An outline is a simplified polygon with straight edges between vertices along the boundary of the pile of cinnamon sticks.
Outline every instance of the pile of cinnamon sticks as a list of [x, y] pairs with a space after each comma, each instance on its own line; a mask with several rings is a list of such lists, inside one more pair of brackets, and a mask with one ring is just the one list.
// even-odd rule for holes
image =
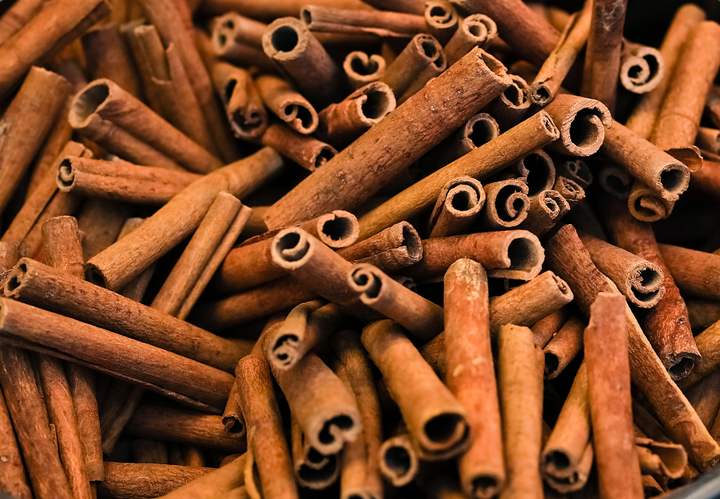
[[720, 462], [720, 142], [720, 26], [693, 3], [678, 7], [658, 49], [623, 38], [627, 0], [577, 0], [576, 12], [514, 0], [19, 0], [0, 3], [0, 492], [17, 499], [169, 498], [176, 499], [410, 498], [603, 499], [656, 497], [693, 482]]

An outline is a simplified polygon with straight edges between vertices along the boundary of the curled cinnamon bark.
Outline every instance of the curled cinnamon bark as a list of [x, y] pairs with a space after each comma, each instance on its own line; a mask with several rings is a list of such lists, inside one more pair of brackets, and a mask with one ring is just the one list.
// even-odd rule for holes
[[427, 166], [423, 164], [421, 168], [433, 172], [466, 154], [496, 138], [500, 133], [500, 129], [494, 118], [486, 113], [478, 113], [472, 117], [461, 127], [427, 154], [422, 160]]
[[341, 470], [339, 459], [340, 454], [323, 455], [311, 446], [305, 439], [301, 428], [295, 418], [291, 418], [291, 440], [293, 464], [296, 479], [299, 485], [314, 490], [320, 490], [325, 489], [337, 481]]
[[481, 14], [473, 14], [458, 20], [458, 26], [452, 37], [443, 48], [449, 65], [453, 64], [475, 47], [484, 48], [493, 40], [497, 37], [498, 31], [496, 23], [488, 16]]
[[530, 198], [530, 203], [527, 210], [527, 217], [518, 227], [540, 236], [555, 226], [558, 221], [570, 210], [570, 206], [566, 199], [558, 192], [554, 190], [543, 190], [538, 194]]
[[409, 37], [426, 30], [425, 18], [417, 15], [387, 11], [348, 9], [342, 9], [316, 5], [307, 5], [300, 10], [300, 17], [310, 31], [319, 32], [362, 34], [370, 34], [382, 37]]
[[514, 179], [490, 183], [485, 186], [485, 190], [487, 198], [486, 210], [481, 217], [480, 225], [487, 230], [507, 230], [518, 226], [527, 218], [530, 201], [528, 197], [528, 186], [524, 180]]
[[543, 349], [545, 356], [545, 375], [546, 379], [555, 379], [579, 353], [583, 345], [583, 339], [582, 337], [584, 325], [577, 317], [572, 316], [559, 330], [547, 344]]
[[671, 245], [659, 244], [658, 247], [661, 253], [662, 257], [678, 287], [685, 293], [703, 298], [719, 299], [720, 298], [714, 278], [717, 271], [715, 270], [720, 263], [720, 255], [689, 249]]
[[664, 199], [658, 195], [657, 191], [637, 180], [632, 185], [628, 198], [628, 207], [631, 214], [637, 219], [643, 222], [654, 222], [668, 217], [672, 212], [674, 208], [675, 202]]
[[533, 324], [531, 328], [534, 338], [536, 346], [543, 349], [559, 331], [566, 321], [568, 317], [568, 312], [565, 306], [550, 313]]
[[429, 34], [418, 34], [409, 41], [403, 50], [391, 64], [387, 65], [385, 73], [380, 80], [385, 83], [391, 88], [398, 99], [406, 93], [413, 83], [427, 67], [435, 63], [444, 56], [442, 48], [438, 41]]
[[[465, 410], [436, 375], [403, 333], [403, 329], [391, 320], [383, 320], [366, 326], [362, 335], [362, 341], [371, 358], [382, 373], [391, 395], [400, 408], [415, 448], [423, 459], [444, 459], [462, 452], [468, 444], [469, 430]], [[406, 377], [412, 372], [412, 378]]]
[[451, 266], [445, 276], [445, 294], [444, 292], [447, 384], [449, 388], [466, 408], [471, 434], [469, 450], [460, 458], [459, 465], [461, 482], [466, 495], [477, 498], [492, 498], [504, 487], [505, 471], [503, 455], [502, 429], [490, 341], [489, 311], [487, 281], [487, 276], [481, 265], [469, 259], [459, 259]]
[[615, 123], [611, 123], [611, 118], [609, 110], [603, 103], [596, 100], [579, 97], [568, 94], [564, 94], [556, 97], [549, 105], [544, 108], [550, 115], [560, 132], [560, 140], [550, 144], [549, 148], [563, 154], [575, 156], [589, 156], [598, 151], [603, 144], [607, 128], [615, 127]]
[[381, 79], [384, 75], [387, 65], [385, 60], [380, 54], [370, 54], [360, 51], [353, 51], [346, 56], [343, 63], [343, 67], [350, 87], [356, 89], [364, 86], [370, 83]]
[[539, 149], [527, 155], [518, 161], [514, 167], [517, 172], [525, 181], [528, 186], [528, 196], [535, 196], [548, 189], [552, 189], [556, 181], [556, 167], [551, 157], [541, 149]]
[[164, 499], [215, 499], [243, 487], [244, 482], [244, 476], [243, 471], [246, 465], [247, 457], [247, 452], [221, 467], [208, 473], [203, 476], [192, 481], [163, 496]]
[[316, 130], [319, 122], [316, 110], [301, 94], [294, 90], [289, 82], [273, 75], [261, 75], [254, 81], [266, 106], [283, 121], [296, 131], [302, 134], [311, 134]]
[[599, 183], [603, 190], [614, 197], [623, 200], [628, 199], [633, 183], [633, 177], [623, 169], [616, 165], [609, 163], [601, 167], [598, 177]]
[[643, 94], [649, 92], [658, 87], [661, 81], [665, 76], [665, 66], [662, 54], [659, 50], [654, 48], [632, 43], [624, 39], [621, 57], [620, 70], [620, 81], [624, 88], [636, 94]]
[[303, 22], [295, 18], [285, 17], [276, 20], [268, 26], [262, 40], [263, 49], [268, 56], [279, 64], [292, 78], [305, 97], [321, 109], [332, 103], [340, 100], [343, 88], [341, 73], [339, 68]]
[[98, 160], [70, 155], [63, 158], [57, 171], [57, 185], [61, 192], [125, 202], [148, 204], [164, 204], [190, 184], [201, 177], [189, 172], [169, 170], [165, 168], [139, 166], [121, 160], [111, 161]]
[[517, 75], [509, 75], [513, 83], [498, 96], [492, 104], [488, 106], [488, 110], [495, 118], [500, 126], [501, 130], [506, 130], [516, 125], [522, 121], [528, 113], [531, 104], [530, 95], [530, 89], [528, 83], [521, 77]]
[[[478, 111], [509, 84], [504, 68], [497, 60], [476, 48], [450, 69], [427, 84], [421, 94], [416, 94], [339, 154], [324, 167], [303, 181], [268, 210], [265, 220], [269, 228], [275, 229], [296, 221], [311, 218], [332, 209], [353, 209], [372, 195], [385, 183], [438, 143]], [[418, 134], [431, 139], [420, 142], [416, 140]], [[462, 91], [457, 93], [456, 82], [462, 82]], [[343, 170], [342, 180], [336, 174]], [[466, 80], [471, 73], [476, 76]], [[374, 233], [385, 227], [379, 227]], [[365, 234], [363, 239], [372, 234]]]
[[682, 477], [688, 465], [687, 454], [682, 446], [673, 443], [659, 442], [646, 438], [636, 438], [635, 441], [637, 453], [642, 473], [664, 478], [672, 478], [676, 479]]
[[380, 463], [380, 469], [384, 477], [393, 485], [397, 487], [401, 487], [411, 482], [417, 475], [419, 467], [418, 458], [415, 450], [412, 445], [407, 429], [403, 427], [403, 431], [397, 432], [397, 434], [383, 442], [379, 449]]
[[570, 159], [563, 162], [559, 162], [557, 166], [557, 173], [573, 181], [585, 189], [593, 182], [593, 175], [587, 165], [583, 160], [577, 158], [575, 159]]
[[212, 74], [217, 91], [224, 104], [231, 129], [236, 137], [246, 140], [256, 139], [263, 134], [268, 125], [268, 119], [264, 104], [250, 74], [247, 70], [221, 62], [216, 62], [212, 68]]
[[426, 26], [426, 30], [430, 32], [441, 44], [445, 45], [451, 38], [458, 27], [459, 19], [457, 12], [450, 2], [446, 0], [432, 0], [426, 2], [424, 15]]
[[301, 134], [296, 132], [288, 127], [278, 123], [272, 123], [260, 138], [260, 142], [265, 146], [270, 147], [307, 170], [313, 172], [327, 163], [338, 153], [334, 147], [311, 136]]
[[429, 238], [440, 237], [445, 237], [468, 232], [473, 223], [477, 218], [485, 203], [485, 193], [481, 183], [472, 177], [463, 176], [452, 180], [443, 187], [429, 220]]

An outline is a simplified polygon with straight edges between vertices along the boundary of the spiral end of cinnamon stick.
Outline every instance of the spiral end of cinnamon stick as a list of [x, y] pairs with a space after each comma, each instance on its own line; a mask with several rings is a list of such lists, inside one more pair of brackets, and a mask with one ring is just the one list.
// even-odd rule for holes
[[289, 228], [279, 232], [274, 238], [271, 247], [271, 255], [274, 264], [286, 270], [293, 270], [303, 265], [312, 254], [313, 250], [313, 241], [310, 235], [302, 229], [296, 228]]
[[488, 277], [497, 278], [513, 279], [527, 281], [535, 277], [540, 273], [544, 259], [544, 250], [537, 236], [530, 232], [523, 230], [504, 231], [505, 239], [502, 244], [502, 249], [505, 256], [503, 264], [504, 268], [491, 269], [487, 269]]
[[577, 463], [572, 463], [572, 460], [564, 449], [550, 449], [543, 454], [541, 465], [541, 470], [544, 478], [552, 488], [562, 493], [569, 493], [580, 489], [586, 484], [587, 476], [582, 476]]
[[627, 297], [632, 304], [642, 308], [651, 308], [655, 306], [664, 295], [665, 291], [663, 284], [664, 274], [661, 268], [651, 262], [639, 263], [631, 268], [628, 275], [627, 288], [629, 291]]
[[633, 177], [624, 170], [614, 165], [605, 165], [600, 171], [598, 177], [599, 182], [604, 191], [616, 198], [622, 200], [629, 198], [633, 181]]
[[376, 302], [381, 295], [383, 287], [381, 271], [371, 264], [358, 264], [352, 270], [348, 278], [348, 283], [353, 290], [359, 293], [361, 301], [365, 304], [370, 305]]
[[486, 219], [486, 224], [489, 228], [500, 229], [510, 229], [516, 227], [527, 218], [530, 201], [527, 195], [528, 191], [528, 185], [522, 180], [513, 179], [488, 184], [485, 188], [487, 198]]
[[91, 82], [78, 92], [70, 104], [70, 111], [68, 117], [69, 124], [75, 129], [82, 129], [89, 123], [93, 116], [97, 112], [107, 103], [114, 85], [115, 85], [111, 80], [103, 79], [99, 79]]
[[21, 258], [13, 268], [11, 269], [9, 274], [4, 281], [4, 285], [2, 291], [2, 296], [10, 298], [18, 299], [21, 293], [28, 269], [27, 264], [29, 259], [25, 258]]
[[478, 113], [468, 120], [462, 129], [462, 141], [467, 144], [469, 149], [477, 148], [489, 142], [497, 137], [500, 133], [500, 129], [496, 120], [490, 115], [486, 113]]
[[414, 479], [418, 472], [418, 459], [406, 433], [391, 438], [382, 443], [379, 453], [380, 456], [379, 465], [380, 470], [384, 477], [395, 487], [401, 487], [408, 484]]
[[620, 80], [623, 87], [629, 91], [637, 94], [641, 94], [649, 92], [656, 88], [665, 75], [664, 61], [660, 51], [654, 48], [645, 46], [638, 46], [635, 50], [631, 50], [629, 54], [622, 59], [620, 71]]
[[298, 482], [301, 486], [314, 490], [321, 490], [327, 488], [337, 480], [340, 470], [338, 455], [334, 454], [330, 455], [322, 455], [315, 449], [311, 447], [303, 460], [295, 464], [295, 471]]
[[472, 14], [464, 19], [462, 22], [462, 29], [465, 33], [468, 39], [473, 40], [475, 46], [483, 46], [493, 39], [497, 37], [498, 33], [498, 29], [496, 23], [489, 17], [483, 14]]
[[674, 202], [664, 200], [658, 193], [641, 183], [636, 181], [629, 193], [628, 198], [628, 207], [631, 214], [637, 219], [646, 222], [654, 222], [666, 218], [671, 214], [674, 207]]
[[440, 31], [449, 29], [457, 25], [459, 18], [457, 12], [449, 2], [442, 0], [428, 0], [426, 3], [424, 16], [427, 26], [434, 30]]
[[572, 180], [585, 189], [593, 182], [593, 176], [587, 164], [580, 159], [575, 159], [571, 160], [568, 160], [562, 163], [558, 169], [558, 172], [562, 175]]
[[58, 187], [61, 192], [70, 192], [73, 186], [75, 178], [75, 172], [72, 165], [72, 159], [73, 158], [69, 157], [61, 161], [58, 171], [57, 182]]
[[528, 187], [528, 196], [533, 196], [537, 195], [541, 192], [552, 188], [556, 180], [556, 167], [551, 157], [540, 149], [529, 154], [516, 163], [516, 168], [520, 176], [524, 177]]

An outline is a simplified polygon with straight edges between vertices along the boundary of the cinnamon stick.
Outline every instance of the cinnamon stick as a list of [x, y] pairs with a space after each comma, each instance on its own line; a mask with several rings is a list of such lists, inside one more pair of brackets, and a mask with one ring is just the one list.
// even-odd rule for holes
[[342, 66], [347, 78], [348, 83], [351, 88], [356, 89], [364, 86], [372, 82], [380, 80], [384, 75], [387, 65], [385, 60], [380, 54], [370, 54], [360, 51], [352, 51], [345, 58]]
[[546, 379], [555, 379], [579, 353], [583, 346], [583, 338], [582, 336], [584, 325], [577, 317], [572, 316], [559, 330], [548, 343], [544, 346], [543, 350], [545, 357], [545, 375]]
[[703, 298], [718, 299], [719, 295], [713, 280], [716, 272], [713, 268], [720, 263], [720, 255], [689, 249], [671, 245], [659, 244], [658, 248], [677, 286], [685, 293]]
[[[293, 465], [297, 482], [300, 486], [315, 490], [321, 490], [327, 488], [337, 481], [341, 471], [340, 454], [322, 455], [309, 444], [305, 438], [301, 428], [295, 419], [291, 417], [291, 432]], [[347, 446], [355, 444], [348, 443]]]
[[406, 429], [403, 425], [402, 430], [392, 437], [384, 441], [379, 449], [380, 463], [380, 469], [385, 479], [396, 487], [401, 487], [411, 482], [417, 475], [419, 466], [417, 454], [413, 447]]
[[439, 168], [448, 164], [466, 154], [494, 139], [500, 134], [500, 129], [497, 123], [493, 117], [486, 113], [478, 113], [472, 117], [462, 126], [455, 132], [437, 146], [423, 158], [422, 163], [427, 163], [429, 169], [433, 172]]
[[448, 65], [452, 65], [475, 47], [486, 48], [497, 36], [498, 32], [498, 28], [494, 20], [487, 16], [482, 14], [473, 14], [458, 20], [458, 28], [453, 35], [443, 48], [446, 56]]
[[530, 198], [530, 202], [527, 211], [527, 217], [518, 227], [540, 236], [555, 226], [560, 219], [570, 210], [570, 206], [567, 200], [557, 191], [551, 189], [545, 190]]
[[462, 176], [448, 182], [442, 189], [429, 220], [429, 238], [451, 236], [468, 232], [473, 223], [477, 218], [485, 203], [485, 192], [480, 182], [468, 176]]
[[29, 499], [33, 497], [25, 473], [25, 466], [22, 459], [15, 432], [4, 396], [0, 397], [0, 433], [1, 441], [0, 451], [6, 459], [0, 468], [0, 491], [9, 494], [19, 499]]
[[387, 11], [348, 9], [333, 8], [324, 6], [312, 5], [307, 5], [300, 10], [300, 17], [310, 31], [317, 32], [347, 33], [358, 34], [370, 34], [385, 38], [392, 37], [410, 37], [418, 33], [425, 31], [426, 27], [425, 17], [411, 14]]
[[467, 410], [471, 436], [469, 450], [459, 459], [459, 471], [464, 492], [469, 496], [479, 498], [492, 498], [503, 488], [505, 480], [505, 469], [503, 457], [502, 429], [490, 341], [489, 311], [487, 281], [487, 275], [480, 264], [468, 259], [458, 259], [448, 270], [445, 276], [444, 304], [446, 313], [445, 321], [447, 385]]
[[394, 61], [387, 65], [385, 73], [380, 81], [384, 82], [391, 88], [398, 99], [402, 97], [426, 68], [442, 57], [443, 51], [441, 46], [435, 38], [427, 34], [418, 34], [410, 40]]
[[278, 123], [271, 123], [265, 132], [260, 138], [260, 141], [264, 146], [271, 147], [284, 156], [293, 161], [303, 168], [312, 172], [326, 164], [338, 153], [334, 147], [311, 136], [298, 133], [288, 127]]
[[528, 187], [524, 179], [513, 179], [486, 184], [485, 188], [487, 198], [486, 211], [481, 215], [480, 226], [486, 230], [505, 230], [515, 228], [527, 218], [530, 201], [528, 197]]
[[284, 79], [271, 75], [261, 75], [255, 81], [256, 86], [266, 106], [277, 116], [297, 132], [303, 134], [310, 134], [316, 131], [319, 122], [317, 113], [314, 107]]
[[444, 45], [449, 41], [458, 27], [459, 19], [457, 12], [450, 2], [446, 0], [433, 0], [426, 3], [424, 16], [426, 25], [426, 30]]
[[657, 87], [665, 76], [665, 65], [662, 54], [658, 49], [634, 43], [624, 40], [621, 54], [620, 73], [620, 81], [624, 88], [636, 94], [643, 94], [651, 91]]
[[242, 487], [244, 483], [244, 476], [243, 471], [246, 465], [247, 454], [243, 454], [224, 466], [190, 482], [163, 496], [164, 499], [219, 499], [232, 491]]
[[543, 349], [559, 331], [566, 322], [568, 318], [568, 312], [567, 307], [562, 307], [552, 312], [535, 322], [531, 328], [536, 346]]
[[23, 0], [14, 3], [11, 7], [6, 10], [0, 19], [0, 44], [4, 43], [9, 39], [27, 23], [43, 6], [44, 0]]
[[607, 128], [615, 127], [615, 122], [611, 123], [611, 117], [608, 108], [602, 103], [596, 100], [579, 97], [568, 94], [564, 94], [556, 97], [545, 109], [552, 118], [560, 132], [560, 140], [550, 144], [549, 148], [563, 154], [577, 156], [588, 156], [597, 152], [604, 143]]
[[228, 121], [233, 132], [236, 137], [246, 140], [256, 139], [263, 134], [268, 125], [267, 114], [263, 102], [250, 74], [247, 70], [222, 62], [216, 62], [212, 68], [212, 74], [215, 86], [224, 104]]
[[161, 464], [137, 463], [105, 462], [105, 479], [98, 486], [98, 496], [103, 498], [114, 499], [133, 497], [140, 499], [146, 499], [162, 496], [169, 493], [214, 471], [212, 468], [208, 468]]
[[102, 27], [94, 28], [83, 35], [81, 39], [84, 54], [86, 58], [87, 72], [91, 79], [106, 78], [113, 81], [134, 96], [140, 98], [141, 92], [140, 82], [134, 68], [118, 26], [113, 22]]
[[512, 170], [516, 171], [528, 186], [528, 196], [536, 196], [545, 190], [552, 189], [556, 182], [556, 167], [552, 158], [542, 149], [538, 149], [523, 157], [513, 166]]
[[531, 103], [530, 96], [530, 88], [527, 82], [521, 77], [517, 75], [509, 75], [513, 83], [488, 106], [488, 111], [494, 116], [502, 130], [506, 130], [518, 124], [525, 118], [529, 111]]

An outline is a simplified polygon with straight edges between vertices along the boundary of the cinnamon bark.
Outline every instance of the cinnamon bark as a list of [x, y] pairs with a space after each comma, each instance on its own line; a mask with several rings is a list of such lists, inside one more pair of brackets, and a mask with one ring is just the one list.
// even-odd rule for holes
[[494, 139], [500, 134], [500, 129], [494, 118], [486, 113], [478, 113], [472, 117], [460, 128], [422, 158], [422, 168], [433, 172]]
[[451, 38], [443, 48], [447, 59], [448, 66], [452, 65], [475, 47], [484, 48], [488, 46], [497, 36], [498, 32], [498, 28], [494, 20], [487, 16], [482, 14], [472, 14], [458, 21], [458, 27]]
[[18, 499], [31, 499], [33, 496], [28, 484], [25, 472], [25, 466], [22, 459], [15, 432], [4, 396], [0, 396], [0, 439], [0, 451], [6, 458], [0, 469], [0, 490], [4, 493], [10, 494]]
[[443, 53], [442, 47], [435, 38], [427, 34], [418, 34], [411, 39], [395, 60], [388, 64], [385, 73], [380, 81], [386, 83], [393, 91], [396, 97], [400, 99], [419, 77], [424, 70], [442, 57]]
[[107, 499], [148, 499], [165, 495], [177, 489], [214, 471], [212, 468], [195, 467], [163, 464], [133, 463], [105, 462], [105, 479], [98, 486], [98, 496]]
[[622, 296], [614, 293], [600, 292], [591, 307], [589, 324], [584, 333], [584, 347], [588, 381], [588, 398], [593, 430], [593, 445], [597, 463], [600, 494], [601, 498], [626, 497], [639, 499], [644, 497], [640, 476], [640, 468], [634, 442], [630, 387], [630, 367], [628, 359], [628, 336], [625, 310], [627, 306]]
[[555, 379], [580, 352], [583, 346], [583, 333], [584, 323], [573, 315], [562, 327], [547, 344], [543, 349], [545, 356], [545, 379]]
[[548, 148], [560, 153], [573, 156], [588, 156], [594, 154], [603, 145], [608, 128], [615, 128], [616, 124], [612, 120], [609, 110], [603, 103], [596, 100], [579, 97], [568, 94], [564, 94], [556, 97], [544, 110], [550, 115], [560, 132], [560, 140], [550, 144]]
[[[497, 60], [476, 48], [447, 71], [426, 85], [424, 92], [415, 95], [335, 157], [325, 166], [303, 181], [267, 211], [265, 221], [271, 230], [299, 220], [308, 219], [333, 209], [353, 209], [372, 195], [391, 178], [407, 167], [483, 107], [509, 84], [504, 68]], [[336, 175], [343, 170], [342, 182]], [[416, 140], [418, 136], [426, 137], [423, 141]], [[471, 79], [464, 79], [471, 74], [476, 75]]]
[[540, 319], [532, 325], [531, 329], [533, 333], [535, 344], [538, 348], [544, 348], [559, 331], [566, 322], [568, 318], [568, 311], [566, 307], [562, 307], [550, 313], [546, 316]]
[[445, 322], [447, 377], [448, 387], [465, 407], [471, 432], [470, 448], [459, 460], [459, 471], [464, 492], [469, 496], [479, 498], [492, 498], [503, 488], [505, 480], [505, 467], [503, 457], [502, 429], [490, 340], [489, 311], [487, 281], [487, 275], [480, 264], [468, 259], [458, 259], [448, 270], [445, 276], [444, 304], [446, 313]]
[[542, 482], [538, 464], [541, 450], [543, 390], [542, 369], [542, 355], [534, 344], [532, 332], [529, 328], [512, 325], [505, 325], [500, 328], [498, 339], [499, 389], [503, 419], [504, 450], [507, 470], [507, 479], [505, 487], [500, 493], [501, 498], [525, 497], [530, 498], [543, 498]]
[[232, 491], [242, 487], [244, 483], [244, 471], [247, 459], [247, 454], [243, 454], [224, 466], [190, 482], [183, 486], [163, 496], [164, 499], [221, 499], [224, 495], [228, 494]]
[[90, 79], [106, 78], [113, 81], [134, 96], [140, 98], [141, 94], [140, 82], [134, 68], [133, 63], [129, 55], [120, 31], [115, 23], [110, 23], [104, 26], [92, 29], [83, 35], [81, 39], [84, 54], [86, 58], [87, 70]]
[[43, 6], [44, 0], [22, 0], [15, 3], [5, 11], [0, 20], [0, 45], [4, 43], [22, 28]]
[[523, 222], [517, 227], [526, 230], [540, 236], [544, 234], [557, 224], [558, 221], [570, 210], [570, 206], [567, 200], [557, 191], [551, 189], [542, 191], [536, 195], [531, 197], [529, 205], [527, 209], [527, 216]]
[[512, 169], [517, 172], [528, 185], [528, 196], [536, 196], [545, 190], [552, 189], [556, 182], [556, 166], [552, 158], [541, 149], [532, 152], [519, 160]]
[[212, 67], [212, 74], [216, 89], [224, 104], [229, 124], [235, 136], [244, 140], [256, 139], [263, 134], [268, 125], [267, 114], [262, 100], [249, 71], [223, 62], [216, 62]]
[[489, 105], [487, 110], [494, 116], [502, 130], [506, 130], [515, 126], [525, 118], [529, 111], [531, 103], [530, 96], [530, 88], [527, 82], [520, 76], [510, 74], [513, 83]]
[[624, 88], [636, 94], [643, 94], [651, 91], [657, 87], [665, 76], [665, 65], [662, 54], [658, 49], [634, 43], [624, 40], [621, 56], [620, 71], [620, 81]]
[[[315, 490], [321, 490], [327, 488], [337, 481], [341, 471], [340, 454], [322, 455], [309, 444], [305, 438], [301, 428], [295, 419], [291, 417], [291, 438], [293, 463], [295, 478], [300, 486]], [[347, 443], [347, 447], [356, 443]], [[360, 442], [359, 438], [354, 442]]]
[[449, 390], [445, 387], [404, 334], [401, 327], [391, 320], [384, 320], [366, 325], [362, 335], [362, 341], [371, 358], [382, 373], [390, 394], [400, 408], [415, 449], [423, 459], [431, 460], [444, 459], [461, 453], [469, 443], [469, 430], [466, 416], [467, 412]]
[[280, 123], [271, 123], [259, 140], [262, 145], [272, 148], [284, 156], [293, 161], [303, 168], [312, 172], [326, 164], [337, 154], [337, 150], [332, 146], [313, 137], [308, 135], [303, 135]]
[[384, 441], [379, 449], [380, 463], [380, 469], [385, 479], [396, 487], [401, 487], [411, 482], [416, 476], [419, 470], [419, 466], [417, 454], [413, 446], [406, 428], [403, 426], [402, 431], [396, 432], [396, 435]]
[[477, 218], [485, 203], [485, 192], [480, 182], [468, 176], [463, 176], [452, 180], [444, 186], [439, 196], [429, 220], [429, 238], [453, 236], [457, 234], [461, 234], [469, 231], [473, 223]]
[[426, 3], [424, 16], [426, 25], [425, 30], [435, 37], [441, 44], [445, 45], [451, 38], [458, 27], [459, 19], [457, 12], [450, 2], [446, 0], [431, 0]]
[[556, 166], [558, 174], [563, 176], [573, 181], [585, 189], [593, 182], [593, 175], [586, 163], [577, 157], [576, 159], [570, 159], [563, 162], [559, 162]]
[[271, 75], [261, 75], [254, 81], [265, 104], [270, 110], [290, 127], [299, 133], [307, 135], [316, 131], [319, 122], [317, 113], [314, 107], [284, 79]]
[[342, 66], [347, 78], [349, 86], [354, 89], [362, 87], [372, 82], [379, 80], [384, 76], [387, 64], [384, 58], [378, 54], [370, 54], [360, 51], [352, 51], [345, 58]]
[[484, 189], [487, 197], [486, 209], [481, 216], [480, 226], [487, 231], [512, 229], [518, 226], [527, 218], [530, 201], [528, 197], [528, 187], [524, 179], [513, 179], [486, 184]]
[[225, 190], [239, 198], [243, 197], [277, 174], [282, 166], [282, 162], [278, 154], [270, 148], [264, 148], [253, 155], [229, 165], [191, 184], [153, 215], [138, 229], [89, 260], [86, 273], [92, 281], [114, 290], [120, 289], [161, 256], [190, 234], [200, 223], [205, 213], [219, 192]]
[[697, 296], [702, 298], [719, 299], [720, 295], [714, 279], [720, 262], [720, 255], [659, 243], [658, 248], [666, 265], [673, 279], [684, 294]]
[[347, 33], [354, 34], [370, 34], [384, 38], [393, 37], [409, 37], [426, 30], [426, 22], [424, 16], [387, 11], [348, 9], [333, 8], [324, 6], [312, 5], [307, 5], [300, 10], [300, 17], [310, 31], [317, 32]]

